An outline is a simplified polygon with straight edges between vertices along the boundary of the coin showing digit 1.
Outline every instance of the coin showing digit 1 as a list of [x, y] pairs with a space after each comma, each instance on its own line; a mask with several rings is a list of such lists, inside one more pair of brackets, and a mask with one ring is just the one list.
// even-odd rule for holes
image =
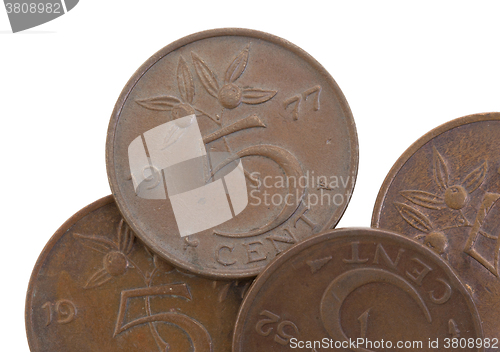
[[[363, 351], [409, 350], [413, 351], [432, 350], [428, 343], [438, 341], [441, 351], [447, 338], [482, 339], [481, 325], [475, 305], [469, 293], [448, 265], [436, 254], [429, 249], [403, 236], [386, 231], [366, 228], [352, 228], [335, 230], [320, 234], [297, 245], [272, 262], [255, 281], [245, 298], [238, 316], [233, 343], [233, 352], [288, 351], [297, 348], [308, 351], [322, 350]], [[466, 347], [462, 351], [483, 351], [481, 347]], [[411, 346], [397, 344], [401, 342], [410, 342]]]
[[242, 296], [249, 285], [250, 281], [214, 281], [180, 271], [153, 254], [135, 238], [133, 233], [123, 220], [111, 195], [86, 207], [69, 219], [55, 234], [46, 246], [39, 258], [32, 275], [27, 294], [26, 309], [26, 329], [31, 352], [130, 351], [216, 351], [231, 351], [230, 338]]
[[500, 346], [500, 278], [499, 260], [500, 250], [500, 113], [486, 113], [467, 116], [449, 122], [431, 131], [419, 139], [398, 159], [383, 183], [374, 208], [372, 226], [396, 231], [404, 234], [431, 248], [451, 265], [462, 279], [473, 296], [481, 317], [486, 338], [493, 339], [497, 342], [495, 347], [491, 346], [491, 351], [497, 351]]
[[238, 278], [255, 276], [277, 255], [299, 241], [336, 225], [349, 202], [357, 174], [358, 148], [355, 124], [346, 100], [336, 83], [320, 64], [299, 48], [284, 40], [265, 33], [242, 29], [219, 29], [193, 34], [169, 45], [150, 58], [129, 81], [118, 100], [109, 125], [106, 156], [109, 181], [118, 206], [125, 219], [135, 232], [154, 252], [175, 265], [199, 274], [219, 278]]

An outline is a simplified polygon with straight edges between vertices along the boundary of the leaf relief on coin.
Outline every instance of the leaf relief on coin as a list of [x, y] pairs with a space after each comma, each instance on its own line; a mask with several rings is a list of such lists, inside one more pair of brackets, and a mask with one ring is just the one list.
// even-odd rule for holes
[[[398, 193], [410, 204], [395, 201], [394, 205], [403, 219], [411, 226], [424, 234], [416, 236], [416, 239], [423, 240], [425, 244], [441, 255], [447, 258], [448, 239], [443, 232], [448, 229], [462, 227], [472, 227], [473, 222], [468, 219], [464, 213], [463, 209], [469, 205], [470, 197], [471, 193], [477, 190], [482, 184], [484, 180], [488, 169], [488, 165], [486, 161], [462, 178], [461, 181], [454, 182], [449, 172], [449, 167], [447, 161], [437, 149], [433, 147], [432, 163], [431, 164], [433, 180], [439, 191], [435, 194], [424, 190], [403, 190]], [[430, 219], [434, 216], [440, 216], [432, 212], [446, 210], [457, 213], [458, 224], [451, 224], [437, 228]], [[495, 239], [498, 237], [493, 236], [482, 230], [479, 230], [479, 234], [490, 239]]]
[[[192, 61], [192, 65], [204, 89], [208, 94], [217, 99], [221, 106], [226, 109], [233, 109], [237, 107], [242, 103], [247, 104], [260, 104], [268, 101], [276, 95], [276, 90], [251, 87], [242, 87], [235, 83], [244, 72], [248, 64], [249, 56], [249, 45], [237, 55], [228, 66], [224, 75], [224, 81], [220, 85], [216, 74], [202, 58], [194, 52], [191, 52]], [[138, 104], [147, 109], [157, 111], [170, 111], [174, 120], [188, 115], [205, 116], [209, 118], [220, 126], [222, 117], [217, 114], [209, 114], [194, 105], [195, 87], [191, 71], [185, 59], [180, 56], [177, 68], [177, 85], [180, 98], [170, 95], [165, 95], [140, 99], [135, 100]]]

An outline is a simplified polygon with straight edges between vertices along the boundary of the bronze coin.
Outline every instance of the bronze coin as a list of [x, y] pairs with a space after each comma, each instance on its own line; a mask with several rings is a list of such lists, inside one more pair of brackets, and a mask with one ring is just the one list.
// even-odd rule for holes
[[142, 351], [230, 351], [234, 324], [243, 293], [249, 285], [249, 281], [214, 281], [178, 270], [149, 251], [133, 234], [120, 215], [112, 196], [108, 196], [84, 208], [68, 220], [53, 236], [41, 254], [34, 269], [29, 286], [26, 304], [26, 329], [31, 352], [52, 351]]
[[[437, 255], [427, 248], [403, 236], [386, 231], [366, 228], [352, 228], [335, 230], [320, 234], [297, 245], [276, 259], [255, 281], [245, 298], [238, 316], [233, 343], [233, 352], [254, 351], [287, 351], [295, 349], [310, 351], [330, 350], [353, 351], [379, 351], [402, 350], [409, 351], [446, 350], [447, 338], [460, 337], [467, 340], [482, 338], [481, 324], [473, 301], [469, 293], [448, 265]], [[462, 351], [479, 351], [483, 349], [466, 347]], [[436, 347], [436, 340], [440, 348], [430, 348], [429, 343]]]
[[402, 233], [431, 248], [451, 265], [466, 285], [478, 307], [486, 338], [500, 339], [500, 292], [499, 265], [500, 187], [500, 144], [498, 140], [500, 133], [500, 113], [486, 113], [466, 116], [446, 123], [423, 136], [408, 149], [397, 161], [384, 181], [374, 208], [372, 226]]
[[173, 264], [199, 274], [215, 277], [235, 278], [255, 276], [278, 254], [300, 240], [336, 225], [350, 200], [357, 172], [358, 146], [354, 121], [345, 98], [335, 82], [322, 66], [301, 49], [282, 39], [262, 32], [240, 29], [217, 29], [191, 35], [169, 45], [150, 58], [131, 78], [118, 100], [109, 125], [107, 144], [107, 169], [112, 192], [125, 219], [140, 238], [155, 252]]

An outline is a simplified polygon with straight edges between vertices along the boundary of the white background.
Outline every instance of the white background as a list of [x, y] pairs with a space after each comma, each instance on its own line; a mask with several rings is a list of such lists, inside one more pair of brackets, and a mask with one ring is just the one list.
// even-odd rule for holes
[[39, 254], [50, 237], [65, 220], [84, 206], [110, 193], [105, 166], [105, 141], [109, 118], [121, 90], [135, 70], [154, 53], [171, 42], [191, 33], [218, 27], [241, 27], [261, 30], [284, 38], [301, 47], [318, 60], [333, 76], [345, 94], [355, 118], [359, 138], [360, 156], [358, 179], [352, 200], [339, 226], [369, 226], [373, 206], [381, 183], [394, 162], [418, 137], [444, 122], [468, 114], [500, 110], [500, 31], [498, 2], [478, 1], [469, 3], [424, 1], [410, 3], [399, 1], [323, 1], [164, 1], [82, 0], [73, 10], [56, 20], [24, 32], [12, 35], [6, 13], [0, 7], [0, 115], [1, 119], [0, 154], [1, 253], [0, 257], [2, 317], [0, 321], [0, 349], [8, 351], [28, 351], [24, 328], [24, 299], [31, 271]]

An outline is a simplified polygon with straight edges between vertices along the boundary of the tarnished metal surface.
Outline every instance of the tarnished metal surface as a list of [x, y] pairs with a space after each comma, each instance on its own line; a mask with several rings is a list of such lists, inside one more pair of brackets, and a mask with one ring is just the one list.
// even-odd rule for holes
[[[448, 265], [436, 254], [427, 248], [403, 236], [383, 230], [355, 228], [329, 231], [306, 240], [280, 256], [256, 279], [245, 298], [237, 320], [233, 344], [233, 352], [262, 351], [292, 351], [294, 346], [304, 351], [334, 350], [343, 351], [422, 351], [433, 350], [427, 344], [439, 338], [439, 351], [444, 351], [444, 339], [458, 336], [465, 339], [482, 337], [481, 326], [475, 305], [470, 295]], [[386, 343], [391, 342], [392, 348], [383, 347], [372, 348], [368, 345], [353, 347], [348, 342], [360, 338]], [[421, 347], [396, 347], [399, 341], [412, 343], [422, 341]], [[308, 344], [325, 340], [332, 344], [328, 347]], [[479, 351], [483, 349], [465, 347], [462, 351]], [[335, 348], [336, 344], [343, 343], [348, 348]]]
[[483, 325], [486, 338], [500, 338], [500, 285], [499, 272], [500, 195], [500, 112], [466, 116], [449, 122], [431, 131], [416, 142], [399, 158], [386, 178], [376, 201], [372, 222], [372, 226], [400, 232], [431, 248], [449, 263], [463, 281], [475, 300]]
[[[318, 232], [335, 226], [348, 204], [357, 174], [358, 146], [354, 121], [344, 96], [334, 81], [321, 65], [301, 49], [282, 39], [257, 31], [238, 29], [220, 29], [194, 34], [171, 44], [154, 55], [132, 77], [119, 98], [110, 122], [107, 144], [107, 170], [112, 192], [123, 215], [135, 232], [153, 251], [178, 266], [203, 275], [231, 278], [255, 276], [278, 254], [293, 244]], [[203, 140], [201, 153], [225, 152], [243, 160], [249, 203], [243, 211], [225, 223], [182, 238], [174, 217], [173, 207], [162, 169], [153, 162], [147, 132], [159, 126], [195, 114]], [[155, 192], [156, 199], [145, 199], [137, 195], [129, 157], [129, 147], [133, 141], [146, 150], [143, 154], [143, 161], [150, 157], [148, 166], [138, 172], [145, 179], [143, 192]], [[165, 139], [163, 149], [170, 147], [185, 126], [184, 120]], [[285, 186], [279, 181], [288, 177], [295, 179]], [[226, 164], [222, 162], [211, 169], [215, 172]], [[188, 214], [196, 221], [200, 217]], [[200, 199], [197, 206], [206, 200]]]
[[147, 250], [135, 237], [120, 215], [112, 197], [108, 196], [86, 207], [69, 219], [54, 235], [43, 251], [34, 269], [28, 290], [26, 306], [26, 327], [31, 352], [112, 351], [230, 351], [233, 327], [242, 297], [250, 282], [224, 281], [213, 281], [178, 270]]

